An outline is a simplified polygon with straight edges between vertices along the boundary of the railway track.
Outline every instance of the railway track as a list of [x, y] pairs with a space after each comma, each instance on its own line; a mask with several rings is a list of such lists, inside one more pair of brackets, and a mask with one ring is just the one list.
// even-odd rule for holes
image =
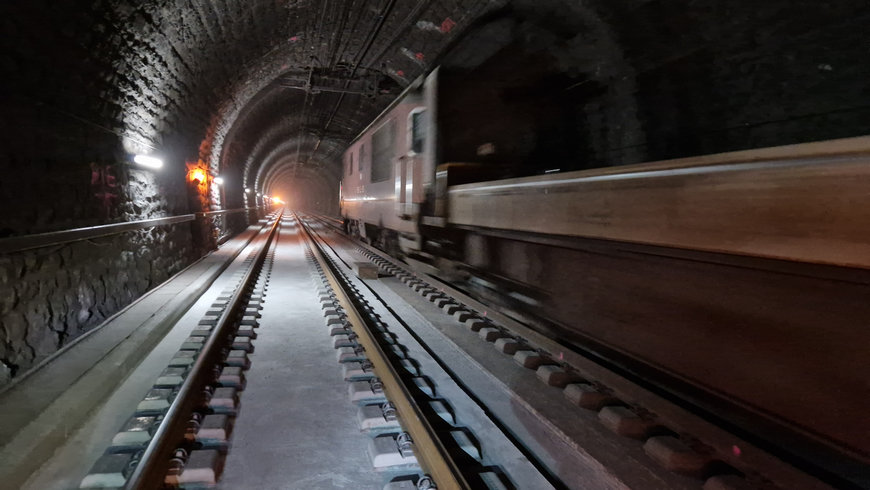
[[113, 438], [105, 453], [81, 482], [80, 488], [122, 487], [129, 490], [160, 488], [164, 486], [186, 487], [217, 482], [221, 471], [221, 455], [227, 451], [234, 420], [238, 413], [240, 393], [245, 387], [244, 371], [251, 365], [247, 354], [252, 352], [260, 306], [267, 288], [276, 234], [282, 215], [277, 213], [263, 230], [243, 262], [244, 268], [238, 271], [193, 329], [121, 429]]
[[[106, 401], [91, 423], [72, 436], [22, 488], [329, 488], [352, 484], [361, 488], [489, 488], [798, 489], [825, 489], [833, 487], [769, 452], [521, 324], [456, 289], [341, 234], [338, 223], [311, 215], [271, 215], [251, 242], [147, 358], [116, 392], [128, 392], [124, 402]], [[80, 468], [56, 480], [49, 478], [53, 468]], [[84, 437], [98, 426], [114, 425], [101, 437]], [[89, 446], [99, 446], [97, 455], [89, 456]]]
[[[835, 478], [831, 480], [822, 479], [789, 460], [783, 460], [775, 449], [771, 452], [769, 446], [760, 447], [755, 440], [748, 440], [697, 414], [691, 404], [682, 404], [605, 368], [583, 355], [504, 316], [435, 278], [407, 266], [364, 244], [355, 243], [357, 250], [380, 267], [383, 273], [393, 275], [412, 290], [459, 320], [497, 350], [512, 357], [514, 361], [533, 371], [537, 378], [554, 390], [558, 390], [579, 409], [597, 414], [598, 422], [617, 434], [640, 442], [646, 456], [664, 469], [699, 479], [704, 488], [861, 488], [861, 484]], [[332, 222], [320, 219], [324, 226], [340, 231]], [[563, 427], [562, 436], [571, 433], [569, 427]]]
[[[391, 332], [399, 320], [387, 318], [382, 305], [373, 307], [333, 251], [293, 217], [274, 216], [247, 253], [240, 269], [235, 271], [178, 348], [146, 394], [82, 480], [78, 488], [271, 488], [267, 480], [252, 480], [247, 459], [261, 459], [263, 447], [274, 441], [263, 441], [262, 434], [247, 430], [245, 425], [262, 416], [262, 410], [274, 411], [263, 386], [282, 382], [257, 369], [272, 363], [293, 364], [292, 360], [275, 356], [274, 347], [286, 354], [268, 328], [285, 321], [274, 313], [295, 307], [283, 293], [287, 287], [302, 292], [319, 302], [320, 320], [312, 323], [310, 315], [291, 315], [303, 330], [286, 332], [285, 341], [302, 332], [319, 334], [320, 348], [332, 349], [337, 357], [327, 363], [320, 357], [318, 376], [331, 370], [343, 388], [335, 395], [351, 398], [337, 412], [351, 412], [352, 428], [336, 434], [356, 441], [355, 453], [368, 459], [368, 465], [335, 470], [339, 477], [367, 487], [374, 481], [389, 488], [552, 488], [547, 479], [480, 411], [469, 413], [469, 408], [478, 409], [459, 387], [449, 385], [449, 377], [429, 367], [436, 364], [414, 340]], [[301, 275], [282, 274], [291, 263], [298, 273], [303, 249], [306, 275], [314, 279], [314, 288], [300, 284]], [[307, 437], [297, 424], [285, 433], [279, 423], [270, 428], [272, 438]], [[295, 411], [311, 412], [311, 400], [292, 401], [286, 395], [280, 399]], [[288, 483], [306, 475], [271, 469]], [[286, 457], [311, 448], [291, 445], [286, 447]], [[322, 446], [335, 444], [335, 437], [323, 434]], [[290, 488], [319, 488], [299, 481]], [[298, 343], [306, 351], [315, 346]], [[258, 439], [249, 447], [246, 438]]]
[[[486, 470], [482, 465], [472, 464], [462, 468], [453, 454], [465, 453], [463, 459], [482, 462], [480, 450], [469, 436], [468, 428], [455, 426], [456, 421], [446, 402], [438, 399], [430, 380], [422, 376], [417, 361], [409, 359], [406, 353], [407, 348], [397, 343], [396, 337], [374, 312], [366, 300], [350, 282], [334, 261], [326, 255], [315, 237], [305, 226], [305, 232], [311, 240], [309, 251], [322, 283], [320, 287], [321, 300], [327, 313], [327, 326], [334, 322], [330, 332], [335, 339], [335, 345], [344, 349], [346, 378], [351, 382], [352, 400], [358, 388], [366, 394], [360, 395], [375, 401], [361, 406], [361, 420], [366, 420], [367, 413], [373, 413], [377, 421], [379, 410], [384, 420], [396, 422], [404, 431], [394, 438], [401, 457], [411, 457], [411, 452], [425, 474], [415, 482], [418, 488], [434, 487], [448, 489], [485, 488], [506, 488], [498, 473]], [[379, 436], [388, 439], [388, 448], [392, 450], [392, 435]], [[448, 426], [439, 432], [434, 428], [446, 421]], [[379, 442], [377, 436], [373, 441], [373, 449]]]

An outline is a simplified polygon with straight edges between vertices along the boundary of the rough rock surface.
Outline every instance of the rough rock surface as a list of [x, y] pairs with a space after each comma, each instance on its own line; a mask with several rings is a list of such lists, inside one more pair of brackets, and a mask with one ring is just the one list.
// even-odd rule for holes
[[0, 379], [9, 378], [25, 371], [89, 329], [97, 325], [126, 305], [183, 268], [192, 259], [189, 247], [189, 225], [181, 224], [141, 230], [120, 235], [0, 256], [0, 279], [4, 292], [0, 304], [0, 361], [4, 365], [0, 372]]

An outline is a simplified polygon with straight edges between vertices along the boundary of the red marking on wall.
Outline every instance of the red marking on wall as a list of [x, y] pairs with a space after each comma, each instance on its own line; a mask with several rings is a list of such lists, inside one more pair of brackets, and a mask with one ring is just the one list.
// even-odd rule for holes
[[404, 77], [405, 74], [403, 70], [399, 70], [395, 73], [400, 77]]
[[91, 187], [98, 202], [101, 210], [107, 219], [111, 216], [112, 209], [118, 198], [116, 190], [118, 186], [117, 178], [114, 174], [115, 168], [110, 165], [98, 165], [95, 163], [91, 163]]
[[742, 450], [737, 445], [733, 445], [732, 447], [732, 451], [735, 456], [741, 456], [742, 452]]
[[446, 17], [442, 23], [440, 28], [442, 33], [448, 33], [456, 26], [456, 22], [454, 21], [449, 17]]
[[400, 50], [401, 53], [416, 64], [424, 68], [425, 64], [422, 60], [426, 56], [421, 52], [417, 52], [404, 47], [403, 46]]
[[295, 42], [299, 40], [299, 36], [294, 36], [296, 35], [289, 37], [290, 42]]

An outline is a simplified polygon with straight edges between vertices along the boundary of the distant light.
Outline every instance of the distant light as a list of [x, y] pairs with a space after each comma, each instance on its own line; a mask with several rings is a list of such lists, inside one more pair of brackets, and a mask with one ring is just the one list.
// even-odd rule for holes
[[140, 165], [152, 168], [161, 168], [163, 165], [163, 160], [152, 156], [137, 154], [133, 159], [135, 163]]
[[222, 185], [224, 184], [224, 180], [223, 178], [218, 176], [213, 179], [213, 182], [218, 185]]
[[261, 193], [258, 192], [256, 195], [258, 196], [256, 197], [261, 197]]
[[250, 188], [246, 188], [245, 187], [244, 192], [247, 194], [251, 193], [251, 189]]
[[204, 170], [200, 168], [197, 168], [191, 171], [190, 178], [191, 181], [201, 183], [206, 180], [206, 174]]
[[284, 202], [278, 197], [272, 197], [271, 199], [274, 204], [281, 204]]

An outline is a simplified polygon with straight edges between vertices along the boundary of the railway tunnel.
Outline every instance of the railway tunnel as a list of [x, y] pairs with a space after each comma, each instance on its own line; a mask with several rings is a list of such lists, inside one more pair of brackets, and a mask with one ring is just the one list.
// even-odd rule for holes
[[866, 4], [849, 1], [608, 1], [528, 0], [12, 1], [0, 5], [2, 91], [0, 209], [0, 475], [9, 488], [668, 488], [735, 489], [870, 488], [867, 339], [870, 238], [866, 232], [870, 159]]

